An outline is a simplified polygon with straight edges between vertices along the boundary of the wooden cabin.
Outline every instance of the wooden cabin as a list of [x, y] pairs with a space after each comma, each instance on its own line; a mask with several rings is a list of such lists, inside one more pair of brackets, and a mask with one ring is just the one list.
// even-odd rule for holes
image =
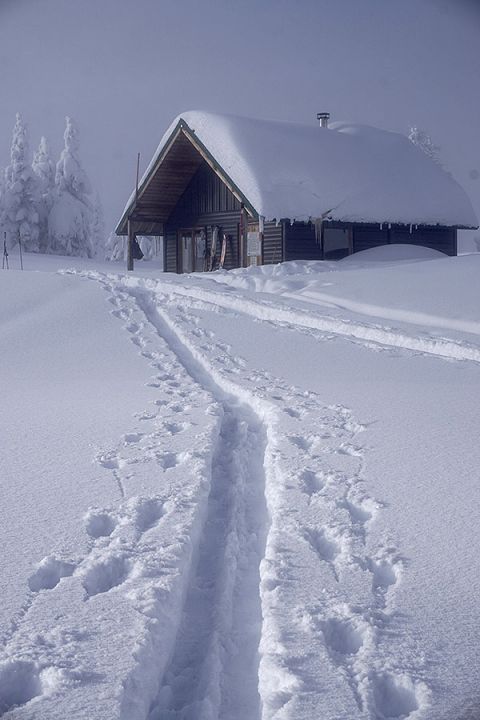
[[146, 172], [128, 202], [116, 230], [117, 235], [128, 235], [130, 250], [135, 236], [163, 236], [164, 271], [180, 273], [200, 272], [222, 267], [226, 269], [294, 260], [335, 260], [358, 251], [393, 243], [415, 244], [439, 250], [450, 256], [457, 254], [457, 229], [475, 229], [478, 224], [469, 200], [454, 179], [403, 136], [374, 128], [336, 123], [328, 127], [324, 113], [321, 127], [272, 122], [190, 111], [178, 117], [165, 134]]

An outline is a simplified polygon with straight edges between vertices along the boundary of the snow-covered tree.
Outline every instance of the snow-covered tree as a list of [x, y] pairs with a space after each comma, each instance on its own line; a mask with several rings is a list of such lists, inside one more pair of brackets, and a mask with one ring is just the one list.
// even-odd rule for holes
[[105, 226], [103, 209], [98, 190], [95, 194], [95, 198], [93, 206], [92, 221], [92, 241], [95, 255], [103, 254], [105, 247]]
[[32, 168], [38, 179], [40, 200], [38, 206], [40, 237], [40, 248], [43, 252], [47, 249], [48, 237], [48, 216], [54, 202], [55, 182], [55, 168], [50, 156], [48, 144], [45, 138], [42, 136], [38, 149], [34, 154]]
[[28, 136], [27, 129], [20, 114], [17, 114], [13, 133], [11, 149], [11, 162], [5, 171], [5, 180], [2, 201], [2, 220], [3, 230], [7, 235], [7, 243], [10, 248], [17, 244], [20, 240], [24, 249], [33, 252], [39, 252], [40, 221], [38, 210], [40, 192], [38, 180], [28, 161]]
[[438, 164], [440, 164], [439, 156], [440, 148], [441, 147], [434, 144], [429, 134], [413, 125], [410, 129], [408, 137], [411, 142], [418, 147], [431, 159]]
[[56, 167], [55, 181], [56, 189], [54, 202], [48, 218], [49, 232], [49, 251], [60, 254], [92, 257], [94, 250], [92, 240], [92, 208], [90, 199], [91, 187], [88, 179], [80, 164], [78, 157], [79, 142], [77, 129], [71, 118], [67, 117], [64, 138], [65, 145]]
[[126, 259], [127, 238], [122, 236], [117, 236], [113, 231], [107, 239], [105, 245], [105, 260], [110, 261], [118, 261]]

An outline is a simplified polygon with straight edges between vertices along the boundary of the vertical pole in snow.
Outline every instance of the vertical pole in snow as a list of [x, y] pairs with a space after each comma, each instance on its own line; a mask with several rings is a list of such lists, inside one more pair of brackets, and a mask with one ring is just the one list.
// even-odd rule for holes
[[[133, 225], [129, 217], [127, 225], [128, 239], [127, 262], [127, 271], [133, 271], [134, 267], [133, 246], [135, 235], [133, 231]], [[136, 174], [135, 197], [135, 210], [137, 210], [138, 196], [139, 174], [140, 157], [140, 153], [137, 154]]]
[[240, 256], [240, 263], [241, 267], [247, 267], [247, 239], [248, 227], [247, 212], [242, 202], [241, 209], [240, 234], [241, 251]]
[[4, 232], [4, 245], [3, 256], [2, 269], [9, 269], [9, 265], [7, 248], [6, 243], [6, 232]]
[[20, 232], [18, 238], [19, 247], [20, 263], [21, 269], [23, 272], [23, 265], [22, 246], [20, 234]]
[[134, 267], [133, 254], [133, 239], [134, 241], [133, 226], [130, 217], [127, 222], [128, 241], [127, 250], [127, 271], [133, 271]]

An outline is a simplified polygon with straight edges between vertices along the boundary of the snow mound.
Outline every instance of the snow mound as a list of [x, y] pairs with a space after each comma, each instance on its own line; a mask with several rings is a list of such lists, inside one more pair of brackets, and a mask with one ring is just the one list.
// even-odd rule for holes
[[416, 261], [439, 259], [447, 257], [444, 253], [433, 249], [417, 245], [403, 244], [396, 244], [392, 245], [385, 245], [358, 252], [344, 258], [338, 261], [341, 265], [349, 265], [367, 262], [371, 262]]

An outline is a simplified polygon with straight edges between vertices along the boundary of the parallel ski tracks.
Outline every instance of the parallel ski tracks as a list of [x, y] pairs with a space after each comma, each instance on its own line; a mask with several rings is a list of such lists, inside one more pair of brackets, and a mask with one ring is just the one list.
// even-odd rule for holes
[[266, 432], [261, 419], [248, 404], [219, 383], [168, 323], [166, 317], [145, 293], [129, 290], [149, 322], [169, 346], [192, 379], [213, 396], [223, 413], [220, 431], [213, 457], [211, 485], [206, 518], [194, 570], [188, 582], [182, 620], [170, 663], [162, 679], [159, 695], [152, 705], [148, 720], [179, 718], [184, 720], [221, 717], [225, 720], [256, 719], [261, 715], [258, 687], [259, 646], [261, 630], [260, 565], [264, 552], [267, 529], [264, 466]]
[[207, 289], [195, 287], [183, 287], [177, 284], [165, 282], [161, 280], [136, 280], [132, 281], [137, 285], [142, 284], [160, 295], [180, 297], [192, 306], [199, 307], [199, 303], [249, 316], [260, 321], [281, 323], [295, 328], [322, 332], [356, 340], [364, 343], [403, 349], [418, 353], [436, 356], [445, 359], [480, 363], [480, 347], [472, 344], [432, 335], [410, 335], [399, 330], [371, 323], [362, 323], [352, 320], [331, 317], [317, 313], [304, 312], [300, 309], [291, 309], [277, 302], [269, 302], [265, 300], [253, 300], [249, 297], [227, 292], [222, 293]]

